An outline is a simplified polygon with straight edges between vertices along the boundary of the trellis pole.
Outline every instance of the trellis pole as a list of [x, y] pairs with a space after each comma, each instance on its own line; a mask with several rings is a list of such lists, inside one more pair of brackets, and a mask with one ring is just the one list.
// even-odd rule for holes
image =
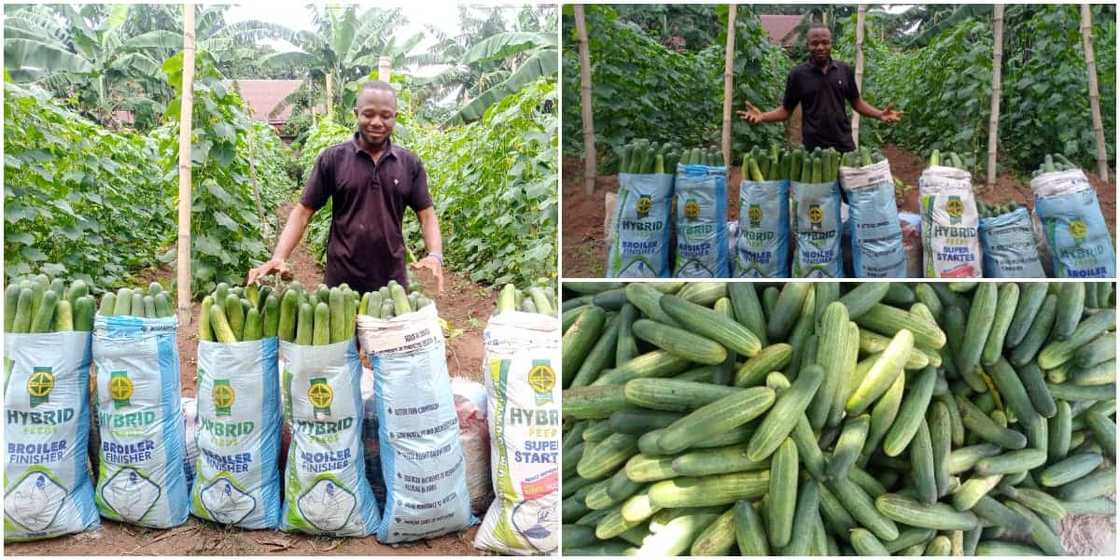
[[387, 56], [380, 56], [378, 62], [378, 79], [387, 83], [391, 82], [392, 64], [392, 59]]
[[584, 189], [586, 194], [593, 194], [595, 190], [595, 184], [597, 172], [597, 161], [593, 121], [592, 100], [591, 66], [584, 10], [583, 5], [575, 4], [574, 9], [578, 48], [580, 60], [580, 75], [581, 113], [583, 129], [585, 153], [584, 170]]
[[[864, 37], [864, 22], [866, 10], [866, 4], [860, 4], [857, 11], [855, 61], [855, 85], [858, 90], [862, 87], [862, 80], [864, 61], [863, 47]], [[860, 113], [853, 111], [851, 125], [854, 147], [859, 148]]]
[[1081, 4], [1081, 32], [1088, 72], [1089, 94], [1094, 136], [1096, 141], [1098, 174], [1103, 181], [1108, 181], [1108, 169], [1107, 158], [1100, 107], [1100, 99], [1091, 30], [1091, 12], [1088, 4]]
[[733, 92], [733, 72], [735, 49], [735, 24], [737, 9], [735, 4], [729, 5], [727, 35], [725, 51], [724, 89], [722, 135], [721, 134], [723, 159], [728, 168], [732, 167], [731, 140]]
[[1003, 24], [1004, 5], [997, 3], [994, 7], [994, 37], [992, 71], [992, 89], [989, 124], [988, 147], [987, 180], [986, 184], [990, 187], [995, 183], [997, 172], [996, 163], [998, 139], [998, 127], [1002, 89]]
[[177, 312], [179, 326], [189, 325], [191, 321], [191, 251], [192, 171], [191, 164], [193, 93], [193, 85], [195, 58], [195, 22], [194, 5], [187, 3], [184, 7], [184, 49], [179, 137], [179, 189], [178, 212], [177, 257]]

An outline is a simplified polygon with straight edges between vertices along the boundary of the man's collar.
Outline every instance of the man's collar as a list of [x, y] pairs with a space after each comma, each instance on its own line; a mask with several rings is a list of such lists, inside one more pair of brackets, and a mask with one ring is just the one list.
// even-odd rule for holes
[[[351, 143], [355, 153], [365, 152], [359, 140], [359, 132], [354, 132]], [[390, 138], [386, 138], [386, 143], [388, 147], [383, 153], [383, 157], [396, 157], [395, 147], [391, 140], [391, 136]]]
[[[831, 71], [833, 69], [837, 68], [837, 64], [835, 59], [830, 56], [828, 62], [828, 63], [825, 67], [825, 72]], [[819, 70], [814, 63], [811, 53], [805, 63], [813, 70]]]

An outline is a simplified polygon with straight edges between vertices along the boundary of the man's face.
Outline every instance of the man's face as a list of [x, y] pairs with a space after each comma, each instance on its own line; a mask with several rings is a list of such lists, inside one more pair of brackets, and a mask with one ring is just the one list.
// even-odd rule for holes
[[813, 62], [818, 65], [824, 65], [830, 57], [831, 49], [831, 33], [828, 29], [817, 28], [810, 30], [808, 36], [808, 48]]
[[359, 96], [355, 110], [359, 133], [366, 143], [375, 146], [383, 144], [393, 131], [397, 109], [395, 95], [390, 92], [382, 90], [363, 90]]

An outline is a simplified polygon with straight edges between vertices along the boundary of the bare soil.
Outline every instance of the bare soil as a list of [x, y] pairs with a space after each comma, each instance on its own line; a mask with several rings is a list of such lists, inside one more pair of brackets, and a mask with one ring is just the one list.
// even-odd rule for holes
[[[608, 249], [604, 227], [605, 193], [618, 191], [617, 175], [597, 176], [595, 193], [588, 195], [583, 190], [582, 159], [566, 157], [563, 162], [562, 187], [563, 202], [562, 255], [563, 276], [567, 278], [595, 278], [604, 276]], [[881, 150], [890, 162], [892, 175], [909, 186], [899, 195], [898, 206], [901, 211], [918, 213], [918, 177], [927, 164], [922, 157], [892, 145], [887, 145]], [[998, 175], [994, 186], [979, 185], [975, 191], [978, 199], [991, 203], [1018, 202], [1033, 211], [1033, 199], [1028, 182], [1009, 173]], [[1101, 209], [1114, 239], [1116, 235], [1116, 184], [1113, 176], [1109, 182], [1102, 181], [1094, 174], [1088, 177], [1096, 190]], [[738, 187], [741, 178], [737, 167], [733, 167], [728, 178], [728, 220], [736, 220], [738, 216]]]
[[[270, 531], [251, 531], [227, 528], [191, 517], [185, 525], [169, 530], [148, 529], [102, 519], [100, 530], [48, 540], [25, 543], [9, 543], [4, 546], [5, 554], [41, 556], [206, 555], [390, 555], [463, 556], [484, 554], [472, 546], [477, 527], [458, 533], [407, 544], [383, 545], [372, 536], [363, 538], [326, 538]], [[446, 343], [449, 374], [481, 382], [483, 353], [482, 332], [497, 298], [492, 290], [469, 281], [465, 275], [445, 271], [445, 293], [441, 296], [432, 296], [443, 319], [448, 322], [451, 332]], [[199, 304], [193, 303], [191, 324], [180, 326], [178, 336], [183, 396], [195, 397], [197, 358], [197, 323]], [[323, 269], [302, 244], [289, 259], [294, 278], [306, 286], [316, 286], [323, 280]], [[156, 280], [168, 286], [175, 273], [166, 267], [141, 276], [144, 283]], [[290, 206], [279, 209], [282, 222], [286, 219]]]

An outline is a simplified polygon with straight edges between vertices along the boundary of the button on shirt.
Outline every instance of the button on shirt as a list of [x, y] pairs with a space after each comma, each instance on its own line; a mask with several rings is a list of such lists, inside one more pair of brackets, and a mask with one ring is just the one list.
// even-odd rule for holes
[[425, 170], [419, 158], [411, 152], [390, 143], [377, 162], [360, 146], [356, 132], [351, 140], [331, 147], [321, 153], [302, 194], [301, 203], [315, 210], [322, 208], [328, 200], [332, 200], [331, 225], [327, 245], [326, 285], [333, 286], [345, 282], [353, 289], [362, 292], [375, 290], [393, 280], [407, 286], [404, 261], [405, 249], [402, 228], [402, 220], [406, 206], [417, 212], [432, 206]]
[[803, 144], [807, 149], [832, 147], [842, 152], [854, 151], [854, 144], [851, 133], [850, 118], [846, 113], [845, 102], [854, 102], [859, 99], [860, 94], [855, 82], [853, 69], [848, 65], [831, 59], [824, 73], [809, 60], [797, 66], [788, 75], [783, 104], [786, 110], [792, 112], [799, 103], [802, 107], [802, 128]]

